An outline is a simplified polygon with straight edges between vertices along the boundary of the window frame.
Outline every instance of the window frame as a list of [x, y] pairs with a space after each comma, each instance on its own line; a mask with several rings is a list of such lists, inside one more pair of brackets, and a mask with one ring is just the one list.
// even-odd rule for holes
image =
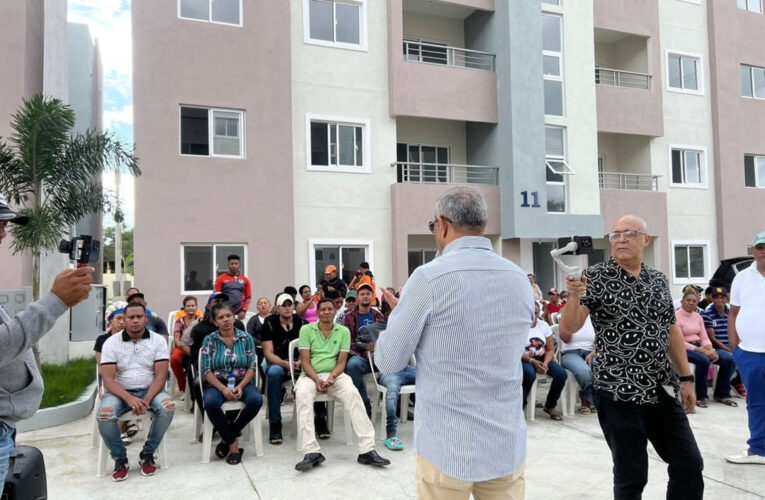
[[[373, 240], [353, 239], [308, 239], [309, 283], [313, 290], [317, 287], [316, 278], [316, 266], [315, 255], [316, 247], [339, 247], [340, 260], [342, 259], [342, 247], [362, 248], [366, 248], [365, 260], [369, 263], [371, 269], [375, 269], [374, 262], [374, 244]], [[337, 272], [341, 276], [342, 268], [342, 260]]]
[[[765, 155], [749, 154], [745, 153], [744, 156], [745, 160], [744, 164], [744, 168], [746, 168], [746, 157], [753, 157], [753, 172], [754, 176], [755, 184], [754, 186], [747, 186], [745, 181], [744, 187], [747, 189], [765, 189], [765, 178], [761, 179], [759, 177], [759, 169], [757, 163], [757, 159], [762, 158], [765, 162]], [[746, 180], [746, 173], [745, 178]]]
[[[212, 107], [189, 104], [179, 104], [178, 111], [179, 128], [178, 126], [179, 135], [178, 137], [179, 155], [183, 157], [210, 158], [246, 159], [246, 112], [242, 109]], [[207, 110], [208, 114], [208, 145], [209, 149], [207, 155], [200, 155], [183, 153], [182, 148], [182, 108], [190, 108]], [[230, 113], [235, 113], [239, 115], [239, 125], [238, 129], [240, 140], [240, 155], [216, 154], [214, 144], [215, 133], [214, 114], [216, 111]]]
[[742, 91], [742, 98], [754, 99], [759, 100], [765, 100], [765, 96], [759, 97], [755, 95], [755, 91], [754, 70], [759, 70], [765, 72], [765, 67], [751, 65], [742, 63], [739, 68], [747, 68], [749, 76], [750, 87], [752, 91], [752, 95], [744, 95]]
[[[701, 54], [681, 51], [669, 49], [665, 49], [665, 66], [666, 90], [672, 92], [696, 95], [704, 95], [705, 91], [704, 78], [705, 72], [703, 58]], [[682, 59], [695, 59], [696, 63], [696, 77], [698, 89], [687, 89], [683, 87], [671, 87], [669, 75], [670, 56], [676, 56], [681, 58], [680, 66], [681, 76], [681, 82], [685, 82], [683, 76], [684, 72]]]
[[[711, 246], [709, 240], [671, 240], [670, 256], [672, 273], [672, 282], [679, 285], [692, 284], [696, 284], [700, 282], [708, 282], [711, 275], [710, 262], [710, 250]], [[704, 275], [699, 277], [678, 277], [676, 273], [675, 251], [676, 247], [686, 247], [686, 254], [690, 247], [699, 247], [703, 248], [704, 267]], [[689, 260], [688, 272], [690, 276], [690, 257], [688, 254]]]
[[[668, 144], [668, 151], [669, 181], [671, 187], [695, 189], [708, 189], [707, 147], [695, 145], [673, 144]], [[686, 179], [686, 160], [685, 153], [690, 152], [699, 153], [699, 167], [700, 183], [689, 183], [685, 182], [679, 183], [674, 182], [673, 177], [673, 159], [672, 155], [675, 150], [681, 151], [682, 163], [682, 178]]]
[[437, 255], [437, 248], [431, 248], [418, 247], [414, 248], [407, 248], [407, 270], [408, 276], [411, 276], [413, 272], [409, 272], [408, 258], [410, 252], [418, 252], [420, 256], [422, 263], [414, 268], [415, 269], [430, 262], [436, 258], [436, 257], [426, 262], [425, 261], [425, 252], [432, 252]]
[[[554, 128], [562, 130], [562, 143], [563, 155], [557, 155], [549, 154], [545, 150], [545, 180], [546, 194], [548, 186], [563, 186], [564, 194], [564, 210], [560, 212], [551, 212], [547, 210], [547, 199], [545, 209], [547, 214], [559, 215], [566, 214], [569, 206], [568, 199], [567, 176], [575, 173], [566, 161], [567, 151], [567, 127], [563, 126], [546, 123], [545, 128]], [[560, 173], [555, 171], [549, 164], [550, 161], [563, 162], [564, 165], [571, 170], [571, 173]], [[562, 181], [551, 181], [546, 179], [548, 169], [552, 173], [562, 177]]]
[[[326, 115], [312, 114], [306, 114], [306, 146], [305, 150], [306, 154], [306, 171], [351, 173], [360, 174], [371, 174], [371, 132], [370, 119], [366, 118], [342, 117]], [[315, 121], [336, 125], [343, 125], [357, 127], [362, 127], [362, 166], [331, 165], [313, 165], [311, 155], [311, 123]], [[338, 163], [339, 161], [339, 150], [338, 152]]]
[[[397, 148], [401, 145], [405, 146], [407, 151], [407, 157], [409, 152], [409, 147], [417, 147], [420, 158], [422, 158], [422, 147], [431, 147], [436, 149], [436, 156], [438, 153], [437, 149], [446, 149], [447, 161], [444, 165], [446, 168], [444, 175], [446, 181], [440, 184], [452, 184], [452, 171], [447, 167], [452, 164], [452, 148], [447, 145], [431, 143], [426, 143], [414, 141], [405, 141], [407, 140], [399, 141], [397, 140], [396, 144]], [[406, 161], [402, 162], [397, 160], [397, 164], [405, 163], [408, 164], [424, 164], [424, 162], [414, 162]], [[441, 165], [438, 161], [435, 165]], [[420, 177], [421, 182], [422, 177]]]
[[559, 75], [550, 75], [543, 73], [543, 93], [544, 91], [544, 81], [551, 81], [560, 82], [561, 86], [561, 115], [550, 115], [545, 112], [545, 117], [557, 117], [561, 118], [566, 116], [566, 106], [564, 64], [563, 54], [565, 50], [564, 41], [564, 36], [563, 15], [556, 13], [543, 11], [542, 16], [556, 17], [558, 20], [560, 39], [560, 51], [542, 50], [542, 61], [545, 56], [558, 58]]
[[[763, 13], [763, 1], [761, 0], [743, 0], [746, 5], [745, 7], [742, 7], [738, 5], [738, 0], [736, 5], [739, 10], [741, 10], [761, 14]], [[750, 8], [750, 4], [752, 1], [756, 1], [759, 5], [759, 10], [753, 10]]]
[[184, 20], [193, 21], [211, 24], [217, 24], [225, 26], [243, 27], [243, 0], [239, 0], [239, 23], [237, 24], [219, 21], [214, 21], [212, 18], [212, 8], [213, 0], [206, 0], [208, 4], [208, 15], [207, 19], [199, 19], [182, 16], [181, 11], [181, 4], [183, 0], [177, 0], [177, 18]]
[[[186, 264], [184, 254], [185, 247], [212, 247], [213, 251], [212, 260], [212, 264], [213, 273], [215, 273], [215, 264], [217, 256], [217, 247], [243, 246], [244, 266], [240, 273], [244, 276], [248, 276], [248, 267], [249, 263], [248, 252], [248, 244], [239, 242], [224, 243], [216, 242], [180, 242], [180, 264], [181, 268], [180, 279], [180, 285], [181, 295], [199, 294], [209, 294], [213, 293], [214, 289], [210, 290], [185, 290]], [[217, 275], [211, 277], [214, 285]]]
[[[333, 20], [335, 28], [337, 24], [336, 7], [337, 3], [359, 6], [359, 44], [353, 44], [342, 42], [324, 40], [311, 38], [310, 33], [310, 4], [311, 0], [303, 0], [303, 40], [305, 44], [366, 52], [368, 51], [368, 0], [323, 0], [321, 1], [331, 2], [333, 7]], [[333, 35], [336, 40], [336, 29], [333, 27]]]

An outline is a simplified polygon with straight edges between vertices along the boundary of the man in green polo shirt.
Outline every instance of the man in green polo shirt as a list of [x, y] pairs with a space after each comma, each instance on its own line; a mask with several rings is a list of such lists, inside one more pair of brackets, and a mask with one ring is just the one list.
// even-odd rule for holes
[[350, 333], [347, 328], [334, 322], [335, 306], [331, 299], [325, 298], [320, 301], [317, 307], [319, 318], [318, 322], [305, 325], [301, 328], [298, 343], [302, 368], [302, 373], [295, 386], [295, 401], [297, 412], [298, 435], [304, 459], [294, 467], [300, 471], [307, 471], [325, 461], [325, 457], [319, 452], [320, 448], [315, 436], [313, 406], [316, 395], [325, 393], [341, 402], [350, 419], [359, 447], [359, 455], [357, 461], [362, 464], [380, 466], [389, 465], [390, 461], [379, 456], [374, 448], [374, 427], [367, 416], [363, 402], [351, 379], [344, 371], [350, 348]]

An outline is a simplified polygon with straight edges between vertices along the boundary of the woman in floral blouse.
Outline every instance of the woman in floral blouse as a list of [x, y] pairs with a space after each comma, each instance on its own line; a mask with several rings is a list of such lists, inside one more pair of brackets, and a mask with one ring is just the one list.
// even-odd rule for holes
[[[214, 305], [210, 314], [219, 329], [206, 336], [200, 351], [202, 370], [205, 382], [204, 397], [204, 407], [208, 417], [219, 433], [222, 439], [215, 449], [215, 454], [220, 458], [226, 458], [227, 463], [234, 465], [240, 463], [243, 450], [238, 445], [238, 437], [245, 426], [256, 416], [262, 405], [262, 397], [256, 386], [252, 383], [255, 376], [256, 360], [253, 338], [244, 331], [235, 329], [234, 324], [236, 318], [230, 306], [224, 303]], [[234, 422], [229, 424], [221, 407], [225, 401], [242, 401], [245, 405]], [[234, 389], [228, 387], [229, 378], [233, 374], [234, 380]]]

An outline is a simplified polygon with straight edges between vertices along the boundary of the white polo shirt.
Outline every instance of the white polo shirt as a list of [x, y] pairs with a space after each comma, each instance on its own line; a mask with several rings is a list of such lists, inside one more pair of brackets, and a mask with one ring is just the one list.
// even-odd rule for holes
[[125, 330], [110, 337], [103, 345], [101, 356], [101, 365], [116, 365], [116, 380], [125, 390], [148, 389], [155, 379], [154, 364], [159, 361], [168, 361], [169, 357], [167, 341], [160, 335], [146, 329], [142, 337], [137, 341], [132, 341]]
[[736, 275], [731, 286], [730, 305], [739, 306], [740, 310], [737, 316], [735, 325], [740, 341], [739, 347], [744, 350], [752, 352], [765, 353], [765, 278], [757, 269], [756, 260], [752, 265]]

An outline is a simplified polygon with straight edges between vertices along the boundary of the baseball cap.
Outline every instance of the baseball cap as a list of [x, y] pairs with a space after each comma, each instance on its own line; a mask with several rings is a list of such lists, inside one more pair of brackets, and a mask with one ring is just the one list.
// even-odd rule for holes
[[366, 282], [361, 284], [357, 287], [357, 294], [363, 288], [367, 288], [374, 293], [374, 290], [371, 284], [370, 284]]
[[284, 293], [283, 293], [278, 296], [276, 300], [276, 304], [277, 306], [281, 306], [287, 301], [294, 303], [294, 301], [291, 295]]
[[4, 196], [0, 195], [0, 221], [7, 222], [11, 222], [17, 224], [22, 225], [26, 224], [30, 219], [25, 215], [20, 214], [10, 209], [8, 202]]
[[355, 299], [357, 298], [357, 294], [356, 290], [348, 289], [345, 296], [346, 299], [351, 298]]
[[713, 297], [718, 296], [720, 295], [727, 296], [727, 290], [723, 287], [714, 287], [711, 293]]
[[328, 274], [332, 272], [336, 272], [337, 271], [337, 267], [333, 265], [328, 265], [325, 269], [325, 274]]
[[558, 295], [558, 293], [557, 289], [553, 287], [548, 292], [548, 294], [553, 294]]
[[229, 297], [226, 293], [222, 292], [213, 292], [208, 298], [208, 304], [214, 299], [220, 299], [224, 301], [228, 301]]
[[760, 244], [765, 244], [765, 230], [758, 232], [755, 236], [753, 240], [753, 245], [751, 246], [756, 246]]
[[140, 292], [137, 292], [130, 295], [126, 298], [127, 302], [129, 303], [133, 302], [135, 298], [140, 298], [145, 300], [145, 298], [144, 294]]

